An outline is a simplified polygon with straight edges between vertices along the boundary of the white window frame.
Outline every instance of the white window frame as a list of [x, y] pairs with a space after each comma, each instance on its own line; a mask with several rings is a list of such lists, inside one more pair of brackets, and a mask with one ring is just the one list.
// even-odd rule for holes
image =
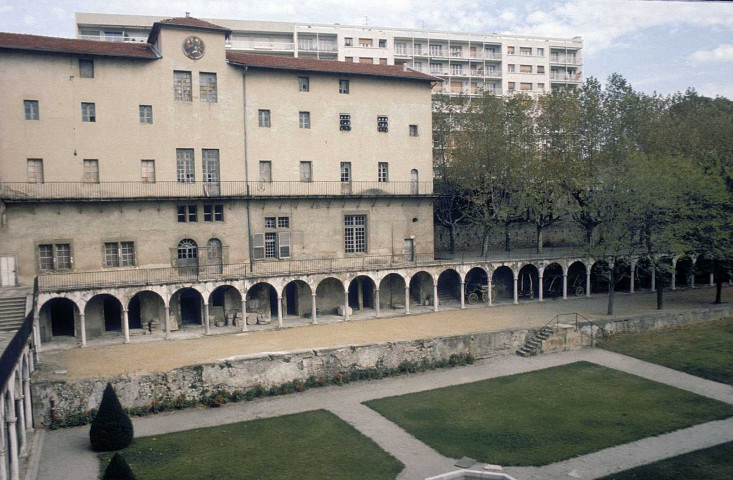
[[258, 121], [259, 127], [267, 128], [271, 128], [271, 111], [268, 109], [258, 109]]
[[24, 100], [24, 104], [25, 118], [26, 120], [35, 121], [39, 120], [39, 100]]
[[82, 116], [82, 121], [92, 123], [96, 122], [96, 112], [95, 103], [91, 102], [81, 102]]
[[199, 72], [199, 80], [200, 102], [209, 103], [217, 103], [218, 97], [217, 74], [212, 72]]
[[309, 129], [311, 128], [310, 117], [310, 112], [306, 111], [302, 111], [300, 112], [299, 113], [299, 128], [304, 129]]

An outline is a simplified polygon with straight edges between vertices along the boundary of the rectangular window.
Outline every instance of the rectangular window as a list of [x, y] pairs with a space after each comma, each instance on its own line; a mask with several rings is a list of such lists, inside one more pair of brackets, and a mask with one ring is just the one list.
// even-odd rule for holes
[[349, 63], [353, 63], [353, 57], [347, 56], [346, 56], [344, 61]]
[[507, 46], [507, 54], [514, 54], [515, 52], [515, 47], [513, 46]]
[[93, 60], [89, 59], [79, 59], [79, 76], [82, 78], [94, 78], [94, 67]]
[[508, 82], [508, 90], [510, 91], [514, 91], [515, 89], [515, 82]]
[[41, 159], [27, 159], [27, 179], [28, 183], [44, 183], [43, 160]]
[[264, 227], [267, 229], [274, 229], [276, 228], [276, 224], [277, 218], [275, 217], [265, 217], [264, 220]]
[[70, 270], [72, 265], [70, 244], [43, 244], [38, 246], [39, 270], [44, 271]]
[[508, 64], [507, 67], [507, 71], [510, 73], [514, 73], [515, 71], [515, 65], [513, 64]]
[[340, 173], [340, 181], [343, 182], [351, 182], [351, 162], [341, 162]]
[[174, 71], [174, 97], [175, 101], [179, 101], [192, 102], [192, 75], [190, 71]]
[[344, 94], [349, 94], [349, 80], [345, 79], [340, 79], [339, 82], [339, 93]]
[[540, 56], [544, 56], [544, 48], [537, 48], [537, 55]]
[[339, 119], [340, 117], [340, 130], [345, 131], [350, 131], [351, 129], [351, 119], [350, 114], [340, 114]]
[[155, 175], [155, 160], [141, 160], [141, 181], [144, 183], [155, 183], [156, 180]]
[[443, 72], [443, 64], [439, 63], [430, 63], [430, 73], [435, 74], [442, 74]]
[[520, 47], [520, 55], [526, 55], [528, 56], [532, 55], [532, 48], [530, 47]]
[[199, 75], [200, 97], [200, 102], [217, 103], [217, 78], [216, 73], [210, 73], [200, 72]]
[[378, 132], [388, 132], [388, 117], [386, 116], [378, 116], [377, 119]]
[[378, 165], [378, 182], [388, 182], [388, 163], [386, 162], [379, 162]]
[[520, 90], [525, 91], [531, 91], [532, 89], [532, 83], [527, 83], [524, 82], [520, 83]]
[[544, 83], [538, 83], [537, 85], [537, 89], [541, 91], [544, 91], [545, 85], [544, 87]]
[[282, 229], [288, 229], [290, 228], [289, 217], [277, 217], [277, 228]]
[[265, 258], [277, 258], [277, 248], [276, 250], [277, 233], [271, 232], [267, 232], [269, 233], [265, 233]]
[[82, 116], [82, 122], [95, 122], [96, 120], [95, 107], [95, 103], [91, 103], [81, 102]]
[[403, 55], [407, 53], [407, 48], [406, 43], [399, 42], [399, 43], [396, 42], [394, 46], [395, 52], [396, 54], [400, 54]]
[[423, 63], [419, 61], [415, 61], [417, 62], [413, 62], [413, 69], [417, 71], [422, 72], [422, 69]]
[[278, 240], [278, 252], [279, 258], [290, 258], [290, 232], [278, 232], [277, 236]]
[[99, 169], [98, 160], [94, 159], [83, 159], [83, 181], [86, 183], [99, 183]]
[[373, 40], [371, 39], [360, 38], [359, 41], [359, 46], [362, 47], [372, 47], [373, 45]]
[[312, 162], [308, 161], [300, 161], [300, 182], [312, 182]]
[[194, 149], [176, 149], [177, 169], [177, 181], [181, 183], [191, 183], [195, 182], [195, 174], [194, 153]]
[[258, 117], [259, 127], [271, 127], [270, 114], [270, 110], [265, 110], [262, 109], [258, 110]]
[[459, 64], [451, 64], [451, 74], [454, 75], [462, 75], [463, 73], [463, 65]]
[[148, 105], [139, 105], [139, 118], [141, 124], [153, 124], [152, 110], [152, 106]]
[[204, 222], [223, 222], [223, 204], [204, 204]]
[[310, 112], [299, 112], [299, 127], [302, 128], [306, 129], [310, 129]]
[[[369, 64], [369, 65], [373, 64], [373, 59], [370, 57], [359, 57], [359, 63], [365, 64]], [[347, 93], [349, 92], [344, 92]], [[342, 93], [344, 93], [343, 91]]]
[[451, 46], [451, 57], [462, 57], [462, 47], [460, 46]]
[[272, 168], [271, 161], [259, 161], [259, 166], [260, 182], [272, 182]]
[[206, 183], [219, 185], [220, 180], [220, 172], [219, 149], [202, 149], [202, 169], [203, 181]]
[[36, 100], [24, 100], [25, 120], [39, 120], [39, 102]]
[[347, 215], [345, 218], [345, 253], [361, 253], [366, 252], [366, 215]]
[[177, 219], [179, 223], [193, 222], [197, 222], [197, 205], [178, 205], [177, 208]]
[[298, 77], [298, 81], [299, 91], [302, 92], [309, 92], [309, 77]]
[[417, 55], [422, 55], [422, 44], [417, 43], [413, 45], [414, 54]]
[[387, 40], [385, 39], [379, 39], [379, 48], [386, 48], [387, 46]]
[[344, 45], [347, 46], [353, 46], [353, 38], [351, 37], [345, 37], [344, 40], [345, 41]]
[[105, 255], [104, 253], [105, 262], [104, 266], [109, 268], [110, 267], [120, 267], [119, 256], [119, 245], [116, 241], [111, 243], [105, 243], [104, 246]]
[[135, 253], [134, 242], [120, 242], [120, 257], [122, 266], [133, 266], [136, 264], [135, 259]]
[[520, 65], [520, 73], [532, 73], [532, 66], [530, 65]]
[[545, 72], [545, 67], [542, 65], [538, 65], [537, 68], [537, 73], [540, 74], [544, 74]]
[[418, 135], [418, 126], [416, 125], [409, 125], [409, 136], [413, 137], [417, 137]]
[[379, 65], [387, 65], [387, 58], [379, 58]]
[[430, 45], [429, 50], [431, 56], [442, 56], [442, 45]]

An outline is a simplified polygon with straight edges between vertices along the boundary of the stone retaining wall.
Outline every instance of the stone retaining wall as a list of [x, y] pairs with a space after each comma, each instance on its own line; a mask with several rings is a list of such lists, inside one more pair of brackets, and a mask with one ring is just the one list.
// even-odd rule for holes
[[[514, 329], [411, 341], [388, 342], [368, 345], [338, 347], [233, 357], [212, 363], [182, 367], [166, 372], [139, 373], [111, 378], [88, 378], [70, 381], [33, 381], [32, 388], [34, 415], [37, 425], [48, 422], [52, 404], [56, 415], [62, 418], [98, 407], [107, 380], [111, 382], [124, 406], [143, 406], [162, 399], [174, 399], [180, 396], [189, 399], [198, 399], [203, 392], [218, 390], [246, 390], [259, 384], [267, 388], [296, 380], [304, 381], [311, 376], [333, 376], [340, 372], [379, 366], [387, 368], [397, 367], [402, 361], [441, 360], [455, 353], [472, 353], [477, 360], [512, 354], [534, 333], [534, 329]], [[544, 352], [574, 349], [589, 345], [592, 327], [594, 335], [657, 329], [733, 316], [733, 306], [717, 306], [693, 311], [666, 311], [609, 319], [593, 320], [597, 327], [585, 326], [578, 332], [571, 324], [543, 343]]]

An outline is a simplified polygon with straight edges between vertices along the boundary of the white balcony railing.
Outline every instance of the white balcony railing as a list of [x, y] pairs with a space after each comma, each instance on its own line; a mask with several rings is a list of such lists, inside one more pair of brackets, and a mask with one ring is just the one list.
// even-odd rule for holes
[[257, 51], [259, 50], [266, 51], [294, 51], [294, 43], [290, 42], [272, 42], [254, 41], [232, 40], [227, 45], [227, 47], [236, 50], [253, 50]]
[[573, 82], [582, 82], [582, 73], [579, 72], [577, 73], [551, 72], [550, 75], [550, 80], [554, 81]]
[[298, 49], [302, 51], [323, 52], [337, 52], [338, 48], [336, 43], [328, 42], [318, 42], [320, 43], [312, 42], [305, 42], [299, 41], [298, 45]]
[[99, 41], [118, 42], [140, 42], [144, 43], [147, 42], [147, 36], [132, 36], [124, 35], [126, 36], [116, 35], [106, 35], [102, 33], [98, 35], [79, 35], [78, 39], [87, 40]]
[[582, 65], [582, 58], [576, 56], [554, 55], [550, 55], [550, 63], [554, 63], [574, 65]]

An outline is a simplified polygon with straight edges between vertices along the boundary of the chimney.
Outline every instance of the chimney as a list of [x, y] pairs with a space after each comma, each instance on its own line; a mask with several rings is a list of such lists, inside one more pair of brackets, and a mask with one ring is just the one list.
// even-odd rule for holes
[[407, 63], [403, 63], [403, 71], [407, 71], [408, 70], [407, 65]]
[[186, 18], [190, 18], [190, 12], [185, 12], [185, 16]]

